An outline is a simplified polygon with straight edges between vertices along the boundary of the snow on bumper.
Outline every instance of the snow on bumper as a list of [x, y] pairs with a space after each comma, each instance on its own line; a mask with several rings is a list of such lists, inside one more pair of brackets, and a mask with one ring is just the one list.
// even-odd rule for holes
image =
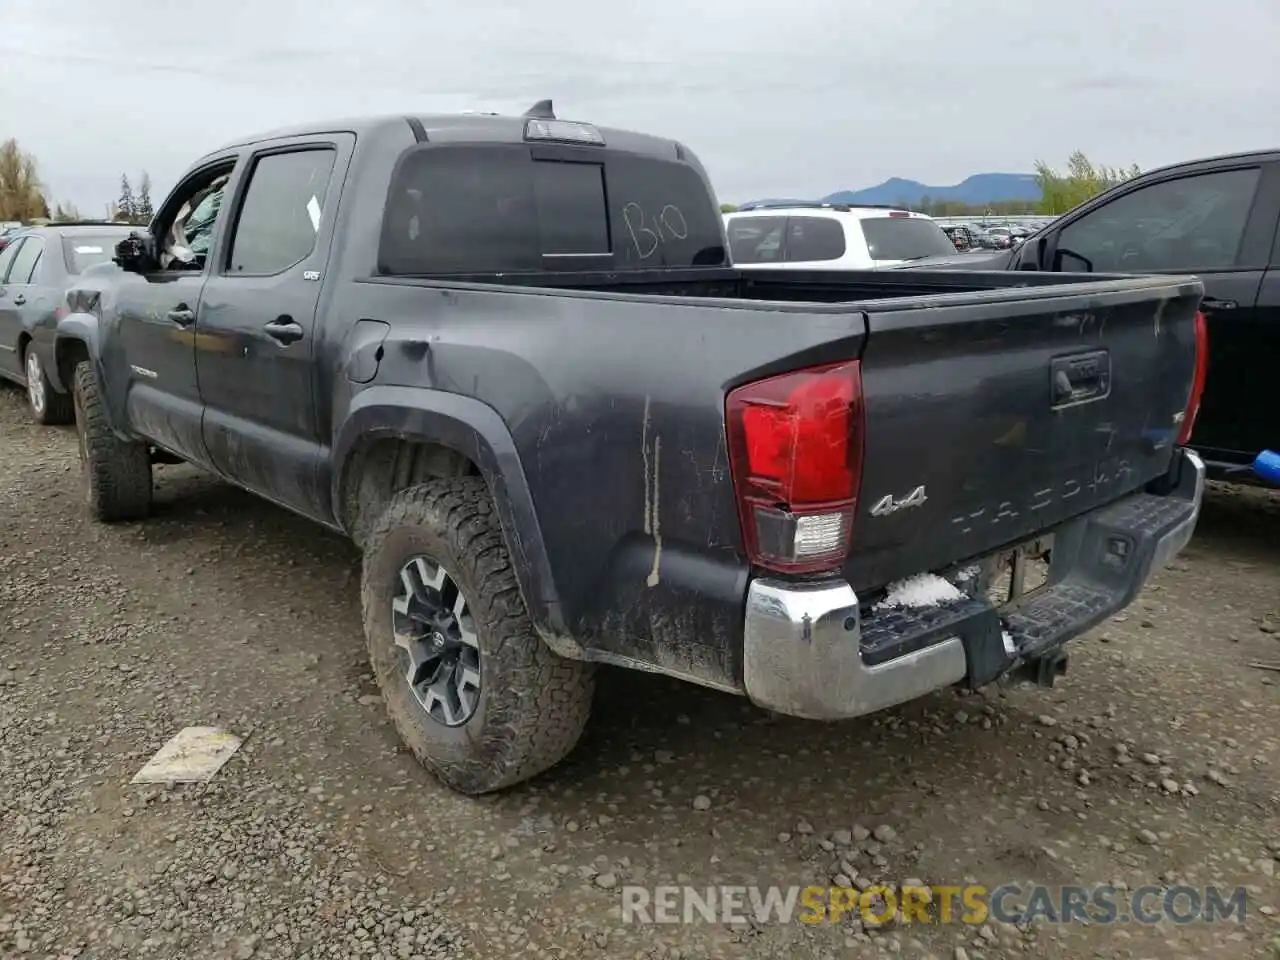
[[812, 719], [832, 720], [869, 714], [966, 680], [977, 688], [1028, 659], [1044, 656], [1131, 603], [1148, 579], [1187, 545], [1197, 521], [1204, 487], [1204, 464], [1194, 452], [1182, 450], [1176, 456], [1165, 493], [1138, 493], [1056, 528], [1051, 580], [1044, 590], [1007, 610], [998, 610], [983, 598], [947, 598], [918, 616], [882, 606], [863, 615], [855, 591], [841, 578], [804, 582], [759, 577], [749, 585], [744, 628], [744, 682], [749, 699], [776, 712]]

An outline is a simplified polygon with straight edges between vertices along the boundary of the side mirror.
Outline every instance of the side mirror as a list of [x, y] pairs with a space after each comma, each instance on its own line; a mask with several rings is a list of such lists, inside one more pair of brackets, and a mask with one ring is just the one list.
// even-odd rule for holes
[[154, 242], [150, 236], [134, 232], [117, 244], [115, 250], [114, 262], [127, 272], [144, 273], [155, 263], [154, 250]]
[[1055, 251], [1054, 259], [1053, 272], [1094, 273], [1094, 264], [1089, 258], [1068, 249], [1060, 247]]
[[1025, 239], [1015, 250], [1015, 269], [1030, 271], [1039, 271], [1049, 269], [1044, 263], [1047, 237], [1040, 237], [1033, 243], [1026, 243]]

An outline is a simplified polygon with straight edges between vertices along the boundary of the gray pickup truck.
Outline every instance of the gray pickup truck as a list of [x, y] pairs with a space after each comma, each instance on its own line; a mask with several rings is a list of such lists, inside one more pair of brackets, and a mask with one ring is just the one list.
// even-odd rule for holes
[[417, 756], [457, 791], [493, 791], [548, 769], [574, 746], [588, 717], [597, 663], [658, 672], [740, 695], [775, 711], [822, 720], [856, 717], [957, 683], [977, 688], [1013, 671], [1049, 684], [1064, 665], [1063, 643], [1125, 606], [1192, 534], [1202, 493], [1202, 463], [1182, 446], [1194, 418], [1203, 351], [1197, 349], [1202, 286], [1194, 278], [1033, 274], [737, 272], [727, 261], [719, 207], [695, 154], [671, 140], [558, 119], [544, 103], [525, 116], [411, 116], [335, 122], [246, 138], [198, 160], [164, 202], [150, 227], [120, 244], [115, 263], [88, 269], [68, 293], [50, 374], [72, 385], [89, 508], [102, 522], [137, 521], [149, 512], [153, 464], [186, 461], [353, 538], [362, 550], [364, 637], [392, 719]]

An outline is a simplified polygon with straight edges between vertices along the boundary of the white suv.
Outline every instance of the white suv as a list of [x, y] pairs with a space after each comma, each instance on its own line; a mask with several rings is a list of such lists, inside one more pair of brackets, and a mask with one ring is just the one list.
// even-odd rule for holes
[[888, 207], [858, 206], [815, 202], [807, 203], [750, 204], [724, 215], [728, 243], [733, 263], [744, 268], [783, 269], [852, 270], [893, 266], [911, 260], [940, 255], [955, 256], [956, 248], [936, 222], [926, 215]]

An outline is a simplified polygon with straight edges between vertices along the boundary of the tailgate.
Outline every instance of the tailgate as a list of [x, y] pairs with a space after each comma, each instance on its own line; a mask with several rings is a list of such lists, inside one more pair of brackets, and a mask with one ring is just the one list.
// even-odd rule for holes
[[865, 423], [862, 483], [846, 577], [861, 592], [1022, 541], [1063, 521], [1120, 498], [1167, 471], [1193, 378], [1195, 359], [1194, 319], [1202, 292], [1200, 282], [1189, 278], [1148, 277], [911, 299], [866, 303], [869, 336], [862, 363]]

